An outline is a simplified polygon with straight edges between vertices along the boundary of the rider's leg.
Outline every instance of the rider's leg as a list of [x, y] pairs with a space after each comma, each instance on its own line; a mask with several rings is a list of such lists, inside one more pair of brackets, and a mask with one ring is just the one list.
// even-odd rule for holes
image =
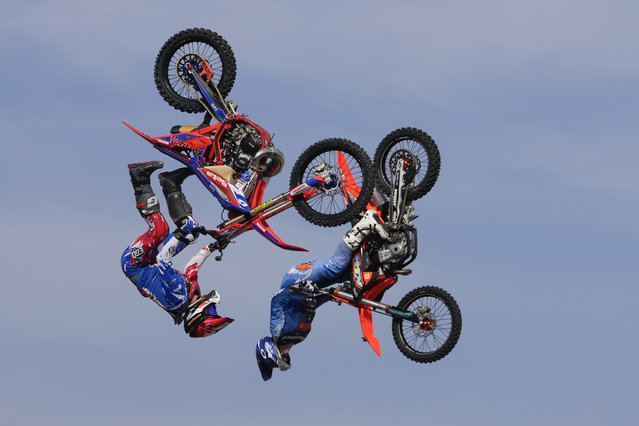
[[150, 184], [150, 175], [156, 170], [162, 168], [164, 163], [160, 161], [153, 161], [151, 162], [128, 164], [131, 181], [133, 186], [136, 202], [136, 206], [143, 217], [147, 216], [153, 213], [160, 211], [158, 200], [153, 191]]
[[[188, 220], [193, 220], [192, 215], [192, 209], [181, 189], [181, 186], [184, 180], [194, 172], [187, 168], [181, 168], [170, 172], [161, 173], [159, 176], [160, 183], [168, 205], [170, 217], [180, 229]], [[158, 257], [165, 263], [170, 264], [171, 258], [177, 254], [188, 245], [184, 239], [194, 243], [195, 238], [192, 234], [188, 234], [178, 239], [174, 234], [170, 234], [166, 239], [164, 246]]]
[[316, 304], [313, 296], [300, 292], [294, 292], [289, 286], [282, 289], [271, 298], [271, 310], [270, 329], [273, 341], [281, 355], [278, 364], [282, 370], [290, 369], [290, 359], [289, 352], [292, 346], [300, 343], [307, 337], [311, 330], [311, 326], [315, 313]]
[[182, 168], [169, 172], [160, 173], [159, 177], [160, 183], [167, 202], [171, 218], [179, 228], [188, 216], [192, 216], [192, 209], [181, 189], [181, 186], [185, 179], [194, 173], [188, 168]]
[[136, 206], [148, 226], [148, 230], [131, 243], [123, 253], [121, 259], [122, 271], [135, 283], [142, 268], [152, 263], [156, 255], [158, 245], [165, 239], [169, 231], [168, 225], [160, 211], [160, 205], [150, 185], [150, 177], [153, 172], [163, 166], [162, 162], [157, 161], [152, 162], [132, 164], [128, 165], [136, 201]]

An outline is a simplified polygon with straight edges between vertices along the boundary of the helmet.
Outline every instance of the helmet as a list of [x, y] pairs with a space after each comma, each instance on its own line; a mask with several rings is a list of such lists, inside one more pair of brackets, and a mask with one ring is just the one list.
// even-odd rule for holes
[[220, 300], [220, 297], [214, 290], [205, 296], [201, 297], [187, 307], [184, 318], [184, 330], [191, 337], [205, 337], [216, 333], [235, 320], [225, 317], [220, 317], [217, 313], [215, 306]]
[[256, 347], [256, 358], [263, 380], [266, 381], [272, 377], [272, 369], [277, 366], [276, 357], [274, 350], [274, 345], [271, 337], [265, 337], [258, 340]]
[[[290, 358], [286, 355], [281, 355], [276, 345], [273, 341], [271, 337], [265, 337], [258, 340], [256, 347], [256, 358], [263, 380], [266, 381], [271, 378], [273, 368], [277, 367], [284, 371], [290, 369]], [[285, 356], [287, 360], [283, 359]]]

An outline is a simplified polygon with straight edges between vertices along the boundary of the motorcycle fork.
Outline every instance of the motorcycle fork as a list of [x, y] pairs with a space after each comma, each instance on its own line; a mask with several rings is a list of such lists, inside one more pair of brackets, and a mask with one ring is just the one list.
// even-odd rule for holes
[[389, 209], [389, 221], [399, 223], [404, 213], [404, 210], [407, 202], [408, 192], [414, 178], [414, 171], [412, 162], [409, 163], [405, 158], [399, 158], [396, 163], [396, 171], [391, 184], [391, 201]]
[[[202, 77], [194, 68], [190, 63], [186, 67], [187, 72], [193, 77], [197, 84], [199, 90], [206, 100], [209, 105], [207, 105], [200, 100], [200, 102], [205, 108], [210, 115], [220, 122], [222, 122], [230, 113], [230, 112], [215, 83], [212, 79], [207, 82]], [[209, 87], [209, 84], [213, 86], [217, 96], [215, 96]], [[217, 97], [221, 105], [219, 105], [213, 100]], [[191, 91], [190, 87], [183, 81], [182, 81], [189, 91]], [[202, 59], [203, 63], [207, 62]]]

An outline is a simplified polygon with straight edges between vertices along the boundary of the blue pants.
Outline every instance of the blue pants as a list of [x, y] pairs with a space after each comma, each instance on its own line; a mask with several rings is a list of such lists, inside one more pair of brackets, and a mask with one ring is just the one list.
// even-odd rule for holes
[[305, 281], [312, 282], [321, 288], [346, 280], [345, 274], [350, 264], [353, 254], [343, 241], [340, 241], [332, 256], [307, 263], [304, 263], [290, 269], [283, 277], [280, 290], [271, 298], [271, 306], [270, 329], [274, 342], [281, 344], [290, 343], [298, 343], [304, 340], [310, 331], [312, 322], [317, 304], [317, 300], [312, 296], [302, 293], [293, 293], [289, 287]]

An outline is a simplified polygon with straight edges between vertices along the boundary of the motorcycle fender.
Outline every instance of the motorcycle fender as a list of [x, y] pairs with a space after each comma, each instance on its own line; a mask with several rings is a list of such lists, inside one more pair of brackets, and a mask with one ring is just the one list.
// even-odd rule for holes
[[[360, 322], [364, 338], [379, 357], [381, 355], [381, 351], [378, 339], [375, 337], [372, 319], [372, 312], [370, 308], [366, 307], [358, 307]], [[397, 282], [397, 278], [393, 277], [377, 277], [373, 284], [369, 281], [372, 277], [371, 272], [363, 272], [362, 274], [365, 280], [365, 285], [367, 286], [372, 285], [373, 286], [370, 290], [365, 292], [364, 297], [368, 299], [375, 300], [379, 294]]]
[[155, 145], [159, 144], [164, 145], [169, 145], [171, 144], [167, 141], [163, 140], [159, 138], [154, 138], [149, 136], [133, 127], [127, 123], [122, 121], [122, 123], [134, 132], [149, 142]]
[[370, 308], [364, 307], [358, 307], [360, 322], [363, 334], [364, 339], [368, 342], [371, 347], [376, 354], [381, 357], [381, 353], [380, 344], [377, 338], [375, 337], [372, 319], [372, 313]]
[[350, 168], [346, 159], [342, 152], [338, 151], [337, 154], [338, 164], [344, 175], [344, 187], [343, 189], [345, 198], [348, 202], [349, 198], [349, 194], [356, 198], [360, 195], [361, 189], [357, 184], [351, 172]]
[[308, 251], [307, 249], [300, 247], [290, 245], [284, 242], [270, 227], [263, 218], [261, 218], [256, 220], [251, 223], [251, 227], [268, 240], [274, 244], [284, 249], [294, 251]]
[[167, 147], [182, 146], [194, 151], [196, 150], [205, 149], [211, 142], [210, 138], [202, 136], [198, 133], [184, 132], [181, 133], [158, 137], [151, 137], [142, 132], [125, 122], [121, 122], [126, 126], [140, 136], [158, 148], [162, 146]]

